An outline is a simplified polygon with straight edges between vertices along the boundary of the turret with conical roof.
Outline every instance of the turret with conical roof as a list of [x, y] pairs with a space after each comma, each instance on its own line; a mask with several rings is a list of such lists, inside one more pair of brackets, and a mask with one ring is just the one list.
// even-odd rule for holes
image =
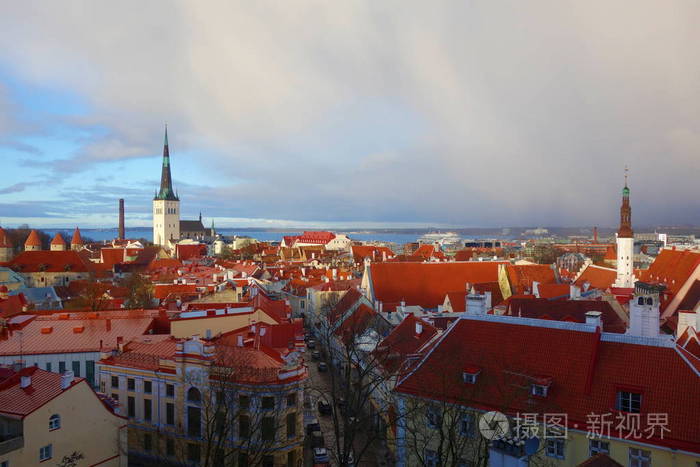
[[24, 245], [25, 251], [39, 251], [42, 249], [41, 240], [36, 230], [32, 230], [26, 240]]
[[71, 250], [76, 250], [74, 251], [80, 250], [83, 246], [84, 245], [79, 228], [77, 226], [74, 231], [73, 235], [71, 239]]
[[54, 237], [51, 242], [50, 245], [50, 250], [53, 251], [65, 251], [66, 249], [66, 243], [60, 232], [58, 232]]
[[11, 241], [5, 230], [0, 227], [0, 262], [6, 262], [11, 261], [14, 255], [13, 246]]

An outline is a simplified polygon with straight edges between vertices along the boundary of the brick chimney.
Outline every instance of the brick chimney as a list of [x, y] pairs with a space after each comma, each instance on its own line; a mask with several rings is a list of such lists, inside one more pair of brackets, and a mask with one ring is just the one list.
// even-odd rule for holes
[[124, 207], [124, 199], [119, 199], [119, 210], [118, 239], [120, 240], [124, 240], [125, 238], [125, 230]]

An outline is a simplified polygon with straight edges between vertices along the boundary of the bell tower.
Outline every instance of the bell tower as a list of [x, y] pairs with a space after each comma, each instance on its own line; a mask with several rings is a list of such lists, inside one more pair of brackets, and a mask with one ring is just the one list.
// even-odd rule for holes
[[617, 276], [613, 287], [622, 288], [634, 288], [635, 279], [633, 270], [634, 252], [634, 236], [631, 223], [630, 191], [627, 184], [628, 170], [629, 169], [625, 168], [625, 184], [622, 190], [622, 204], [620, 210], [620, 226], [617, 235]]
[[172, 183], [168, 139], [167, 124], [165, 130], [160, 189], [156, 194], [153, 201], [153, 240], [154, 244], [168, 247], [170, 240], [178, 240], [180, 236], [180, 214], [179, 199], [173, 190]]

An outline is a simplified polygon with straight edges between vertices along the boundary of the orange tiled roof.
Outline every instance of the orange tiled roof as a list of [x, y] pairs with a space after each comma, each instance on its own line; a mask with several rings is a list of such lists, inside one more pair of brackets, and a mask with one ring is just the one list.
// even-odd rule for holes
[[[29, 367], [13, 373], [0, 382], [0, 414], [15, 416], [23, 418], [84, 380], [80, 378], [74, 378], [66, 390], [61, 388], [61, 375], [43, 370], [36, 367]], [[29, 376], [32, 384], [27, 388], [20, 388], [21, 376]]]
[[66, 246], [66, 243], [62, 236], [60, 232], [57, 232], [50, 244], [53, 246]]
[[25, 242], [25, 247], [31, 246], [33, 247], [37, 247], [35, 246], [41, 247], [41, 241], [38, 234], [36, 230], [32, 230], [29, 235], [26, 241]]
[[590, 284], [590, 288], [605, 290], [612, 286], [616, 279], [617, 273], [615, 269], [607, 268], [591, 264], [587, 266], [583, 273], [579, 276], [574, 284], [580, 287], [587, 282]]
[[700, 263], [700, 252], [688, 250], [664, 249], [658, 255], [648, 269], [640, 273], [640, 280], [647, 282], [664, 283], [672, 294], [676, 294], [694, 271]]
[[78, 227], [76, 227], [72, 237], [71, 240], [71, 245], [83, 245], [83, 242], [80, 231]]
[[485, 261], [481, 262], [456, 262], [434, 263], [398, 262], [375, 263], [371, 265], [371, 274], [374, 293], [377, 300], [386, 303], [398, 303], [404, 300], [407, 305], [417, 305], [427, 308], [434, 308], [443, 303], [447, 293], [466, 289], [466, 283], [474, 284], [488, 282], [496, 282], [498, 278], [498, 266], [508, 262]]
[[48, 272], [89, 272], [93, 270], [92, 264], [76, 252], [71, 250], [65, 251], [25, 251], [21, 253], [8, 263], [9, 267], [21, 273]]
[[551, 265], [542, 265], [538, 264], [528, 265], [512, 265], [508, 264], [507, 271], [509, 280], [514, 293], [523, 293], [527, 290], [532, 290], [532, 283], [535, 281], [541, 284], [551, 284], [556, 283], [556, 277]]

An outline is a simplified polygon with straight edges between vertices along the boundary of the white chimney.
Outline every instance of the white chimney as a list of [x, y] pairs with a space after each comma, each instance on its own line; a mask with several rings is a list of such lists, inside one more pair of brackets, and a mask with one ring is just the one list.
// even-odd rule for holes
[[237, 346], [239, 347], [243, 347], [244, 345], [244, 340], [242, 335], [238, 335], [237, 338]]
[[400, 303], [401, 311], [405, 313], [406, 309], [406, 303], [403, 299]]
[[486, 296], [477, 294], [468, 294], [466, 298], [466, 313], [472, 315], [484, 315], [486, 312]]
[[420, 336], [421, 335], [423, 330], [423, 326], [421, 322], [420, 321], [416, 321], [415, 326], [415, 331], [416, 335]]
[[486, 298], [485, 309], [486, 312], [492, 308], [492, 292], [490, 291], [486, 291], [484, 294]]
[[581, 289], [577, 286], [572, 284], [571, 286], [570, 284], [570, 299], [573, 300], [579, 299], [581, 296]]
[[630, 323], [626, 334], [645, 337], [657, 337], [659, 334], [659, 305], [658, 298], [650, 295], [635, 295], [629, 303], [630, 317]]
[[205, 332], [205, 338], [207, 339], [211, 339], [212, 337], [212, 330], [210, 329], [206, 329]]
[[29, 375], [25, 376], [21, 376], [20, 381], [20, 387], [24, 389], [25, 388], [29, 388], [27, 387], [31, 386], [31, 376]]
[[536, 298], [540, 298], [539, 289], [539, 282], [535, 281], [533, 281], [532, 284], [532, 293]]
[[73, 371], [65, 371], [61, 376], [61, 389], [64, 390], [68, 388], [71, 384], [74, 378], [74, 374]]
[[695, 329], [696, 333], [700, 333], [700, 307], [697, 307], [696, 310], [696, 318]]
[[602, 322], [601, 317], [602, 313], [598, 311], [589, 311], [585, 313], [586, 319], [586, 324], [591, 324], [595, 325], [602, 330]]

